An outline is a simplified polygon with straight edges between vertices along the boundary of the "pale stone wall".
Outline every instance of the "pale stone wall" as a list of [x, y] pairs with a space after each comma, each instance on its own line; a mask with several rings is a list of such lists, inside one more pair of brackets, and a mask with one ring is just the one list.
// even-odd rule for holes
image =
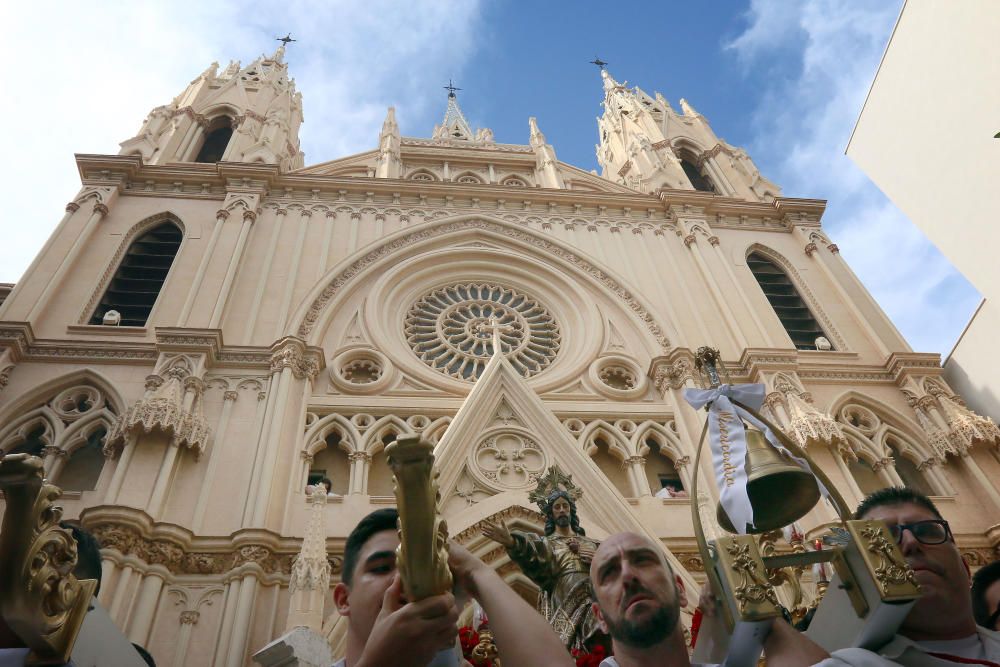
[[[1000, 91], [984, 83], [1000, 76], [1000, 46], [990, 28], [1000, 20], [1000, 6], [987, 0], [958, 3], [938, 3], [931, 0], [906, 1], [846, 152], [973, 285], [989, 303], [1000, 300], [1000, 282], [993, 250], [1000, 241], [1000, 234], [995, 223], [1000, 206], [1000, 195], [994, 185], [1000, 177], [996, 135], [1000, 128], [996, 116]], [[947, 378], [967, 396], [970, 405], [983, 414], [1000, 417], [997, 357], [993, 348], [996, 317], [986, 305], [971, 324], [946, 363]]]

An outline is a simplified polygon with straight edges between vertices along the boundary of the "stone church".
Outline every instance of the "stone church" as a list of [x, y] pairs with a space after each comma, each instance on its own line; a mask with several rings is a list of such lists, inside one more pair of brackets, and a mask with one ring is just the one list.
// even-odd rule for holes
[[[597, 130], [600, 175], [560, 162], [535, 119], [528, 119], [524, 144], [497, 143], [489, 129], [471, 128], [451, 91], [442, 123], [422, 138], [401, 136], [392, 107], [371, 151], [307, 166], [298, 140], [304, 104], [284, 61], [284, 47], [249, 64], [211, 65], [170, 103], [154, 108], [117, 155], [76, 155], [82, 187], [21, 281], [0, 291], [0, 450], [43, 456], [48, 478], [63, 490], [64, 515], [90, 529], [102, 545], [103, 579], [99, 600], [129, 639], [147, 647], [160, 665], [247, 666], [253, 653], [295, 624], [311, 625], [338, 647], [344, 636], [327, 590], [338, 580], [345, 537], [362, 515], [395, 502], [383, 448], [399, 435], [415, 433], [436, 443], [442, 502], [452, 535], [486, 560], [528, 600], [537, 590], [500, 548], [479, 533], [483, 520], [502, 518], [513, 527], [539, 531], [543, 521], [527, 497], [539, 475], [556, 463], [581, 487], [580, 522], [597, 540], [619, 530], [641, 531], [661, 541], [691, 589], [704, 577], [693, 534], [691, 505], [713, 517], [718, 496], [707, 457], [700, 472], [691, 463], [705, 418], [682, 400], [683, 388], [697, 386], [693, 351], [705, 344], [720, 349], [730, 380], [767, 385], [766, 413], [805, 448], [851, 502], [884, 485], [907, 485], [935, 497], [972, 568], [1000, 556], [1000, 432], [988, 416], [973, 413], [943, 379], [939, 355], [913, 352], [853, 273], [821, 226], [825, 201], [784, 197], [745, 151], [718, 138], [701, 112], [617, 81], [603, 68], [593, 90], [604, 99]], [[822, 502], [800, 522], [806, 541], [837, 516]], [[330, 494], [307, 495], [307, 485], [330, 479]], [[688, 493], [694, 475], [702, 474], [698, 498]]]

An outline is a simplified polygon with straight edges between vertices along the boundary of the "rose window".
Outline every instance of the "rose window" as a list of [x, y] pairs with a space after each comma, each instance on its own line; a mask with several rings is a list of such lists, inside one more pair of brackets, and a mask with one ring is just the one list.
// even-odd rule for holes
[[405, 320], [404, 332], [408, 342], [418, 357], [431, 367], [458, 379], [477, 380], [493, 355], [493, 331], [498, 331], [502, 353], [521, 375], [530, 377], [544, 370], [555, 359], [560, 343], [559, 327], [551, 314], [532, 297], [512, 289], [494, 284], [456, 284], [433, 291], [418, 300], [411, 308]]

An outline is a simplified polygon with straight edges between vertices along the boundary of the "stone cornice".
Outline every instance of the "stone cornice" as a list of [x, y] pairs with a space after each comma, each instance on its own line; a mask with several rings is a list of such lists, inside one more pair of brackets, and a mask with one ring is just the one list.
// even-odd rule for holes
[[156, 348], [161, 351], [180, 352], [194, 352], [207, 354], [209, 359], [217, 360], [223, 347], [222, 331], [218, 329], [201, 329], [166, 327], [155, 327]]
[[[11, 349], [13, 361], [76, 360], [98, 363], [134, 363], [149, 366], [156, 361], [161, 351], [172, 352], [197, 352], [205, 354], [208, 368], [219, 366], [263, 370], [268, 370], [273, 351], [271, 347], [224, 346], [220, 330], [172, 328], [155, 328], [156, 342], [122, 342], [116, 332], [105, 332], [101, 327], [93, 327], [93, 336], [106, 335], [119, 340], [71, 339], [36, 339], [30, 324], [26, 322], [2, 321], [0, 325], [0, 348]], [[309, 347], [309, 355], [322, 371], [324, 355], [321, 348]]]
[[[454, 202], [479, 200], [478, 208], [500, 208], [496, 202], [503, 199], [512, 206], [526, 200], [538, 207], [536, 214], [553, 213], [551, 205], [566, 207], [567, 212], [578, 207], [591, 208], [582, 215], [604, 217], [599, 207], [628, 209], [637, 213], [655, 209], [658, 221], [682, 215], [704, 217], [713, 228], [735, 228], [772, 231], [788, 231], [793, 225], [808, 224], [818, 225], [825, 204], [822, 200], [779, 198], [770, 203], [748, 201], [689, 190], [660, 189], [654, 195], [635, 192], [585, 192], [577, 190], [536, 188], [514, 189], [496, 184], [461, 184], [449, 182], [359, 178], [294, 172], [281, 174], [276, 165], [237, 163], [170, 163], [163, 165], [145, 165], [139, 155], [115, 156], [80, 154], [75, 157], [83, 182], [127, 182], [129, 195], [210, 199], [223, 199], [227, 190], [252, 190], [267, 194], [269, 200], [284, 193], [302, 193], [294, 200], [305, 203], [328, 205], [350, 196], [350, 201], [401, 206], [448, 207], [447, 195]], [[498, 154], [486, 151], [491, 160]], [[638, 223], [645, 217], [633, 216]], [[155, 189], [158, 184], [167, 189]]]
[[[210, 575], [223, 576], [235, 570], [250, 568], [287, 582], [293, 560], [301, 548], [302, 538], [285, 537], [265, 529], [244, 529], [226, 536], [195, 536], [190, 530], [176, 524], [155, 521], [143, 511], [121, 506], [102, 505], [85, 509], [80, 516], [81, 525], [94, 534], [106, 554], [164, 568], [173, 575]], [[341, 569], [344, 540], [330, 538], [326, 545], [332, 570], [336, 573]]]

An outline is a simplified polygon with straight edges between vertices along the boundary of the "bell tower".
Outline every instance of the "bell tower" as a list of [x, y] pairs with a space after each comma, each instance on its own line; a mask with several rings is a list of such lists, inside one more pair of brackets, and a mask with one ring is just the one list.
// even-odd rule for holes
[[650, 193], [662, 188], [697, 190], [753, 201], [771, 201], [780, 194], [780, 188], [762, 175], [744, 150], [733, 146], [716, 136], [707, 120], [685, 100], [680, 100], [681, 112], [675, 111], [664, 97], [656, 91], [652, 97], [639, 88], [629, 89], [625, 84], [617, 82], [602, 66], [601, 71], [604, 91], [603, 114], [597, 119], [600, 142], [595, 148], [603, 177], [641, 192]]
[[296, 92], [294, 79], [289, 79], [283, 43], [272, 56], [261, 56], [245, 67], [233, 60], [220, 74], [218, 63], [213, 63], [169, 104], [157, 107], [150, 112], [137, 135], [121, 143], [120, 155], [140, 155], [146, 164], [164, 164], [174, 162], [192, 162], [211, 163], [222, 161], [276, 164], [285, 172], [304, 165], [304, 155], [299, 146], [298, 131], [303, 119], [301, 94]]

